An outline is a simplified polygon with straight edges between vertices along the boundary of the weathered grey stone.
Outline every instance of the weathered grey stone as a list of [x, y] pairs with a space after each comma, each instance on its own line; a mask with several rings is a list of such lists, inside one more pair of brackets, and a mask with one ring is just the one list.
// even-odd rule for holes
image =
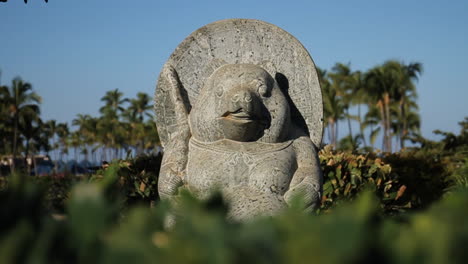
[[322, 133], [322, 98], [315, 67], [308, 53], [296, 39], [282, 29], [262, 21], [241, 19], [231, 19], [216, 22], [198, 29], [180, 44], [171, 56], [160, 74], [155, 96], [155, 107], [158, 130], [165, 152], [159, 179], [159, 190], [161, 198], [169, 198], [176, 195], [178, 187], [184, 186], [198, 197], [206, 198], [215, 190], [220, 190], [230, 204], [230, 217], [241, 220], [260, 215], [274, 215], [287, 206], [295, 195], [302, 195], [308, 207], [312, 208], [319, 202], [322, 183], [322, 177], [316, 149], [320, 144]]

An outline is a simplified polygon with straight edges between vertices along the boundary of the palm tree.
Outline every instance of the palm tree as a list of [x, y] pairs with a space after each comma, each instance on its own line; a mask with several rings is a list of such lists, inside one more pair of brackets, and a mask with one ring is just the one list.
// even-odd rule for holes
[[383, 151], [392, 152], [392, 120], [391, 105], [395, 103], [399, 103], [399, 108], [397, 116], [399, 116], [400, 122], [398, 130], [399, 135], [401, 147], [404, 147], [404, 137], [403, 133], [406, 133], [408, 124], [405, 120], [404, 116], [406, 116], [405, 112], [410, 111], [414, 111], [411, 106], [417, 95], [413, 81], [417, 80], [418, 76], [422, 71], [422, 65], [419, 63], [411, 63], [407, 65], [403, 63], [394, 60], [390, 60], [373, 68], [368, 71], [365, 78], [366, 87], [375, 105], [379, 108], [383, 133]]
[[416, 138], [420, 136], [420, 124], [421, 122], [420, 117], [417, 111], [419, 106], [413, 101], [407, 101], [404, 105], [403, 112], [400, 103], [395, 103], [392, 107], [392, 113], [394, 117], [394, 121], [392, 124], [392, 129], [395, 133], [398, 145], [397, 145], [400, 149], [404, 149], [405, 145], [404, 142], [412, 138]]
[[353, 136], [351, 123], [351, 119], [356, 117], [349, 114], [349, 109], [353, 101], [354, 94], [356, 89], [354, 85], [354, 79], [353, 74], [350, 68], [350, 64], [337, 63], [332, 67], [332, 71], [328, 75], [331, 82], [332, 90], [334, 90], [341, 100], [343, 106], [344, 116], [347, 120], [349, 132], [349, 138], [353, 141]]
[[30, 164], [27, 163], [27, 158], [30, 157], [35, 168], [36, 166], [34, 156], [40, 151], [42, 150], [48, 154], [51, 149], [50, 141], [52, 137], [52, 134], [46, 123], [43, 123], [41, 119], [37, 116], [32, 116], [26, 115], [19, 124], [19, 130], [24, 138], [25, 142], [25, 147], [24, 151], [25, 155], [25, 160], [28, 170], [28, 174], [30, 171]]
[[13, 146], [13, 157], [12, 172], [15, 168], [15, 161], [17, 154], [19, 128], [20, 122], [25, 122], [34, 119], [30, 117], [38, 116], [40, 112], [39, 105], [41, 101], [41, 97], [32, 91], [32, 87], [30, 83], [24, 82], [19, 78], [15, 78], [12, 82], [10, 89], [1, 88], [1, 100], [7, 109], [9, 117], [13, 124], [13, 134], [12, 138]]
[[13, 134], [13, 129], [12, 120], [10, 116], [10, 112], [8, 107], [9, 101], [9, 90], [8, 86], [0, 86], [0, 134], [4, 136], [2, 136], [2, 143], [0, 146], [0, 153], [5, 154], [12, 153], [12, 143], [11, 139]]
[[417, 112], [418, 106], [415, 101], [417, 97], [416, 87], [414, 82], [418, 80], [423, 71], [423, 67], [421, 63], [410, 63], [406, 65], [402, 62], [392, 61], [395, 65], [395, 67], [399, 67], [401, 76], [397, 87], [393, 96], [396, 102], [398, 102], [398, 117], [399, 121], [398, 136], [400, 140], [400, 147], [402, 150], [405, 146], [404, 142], [410, 132], [418, 132], [420, 125], [420, 119]]
[[60, 158], [61, 162], [63, 160], [63, 156], [64, 154], [68, 154], [69, 138], [70, 132], [67, 123], [59, 123], [57, 126], [57, 133], [59, 144], [60, 147], [61, 145], [60, 154]]
[[78, 149], [82, 144], [82, 139], [81, 135], [79, 131], [75, 131], [70, 134], [70, 145], [73, 149], [74, 153], [74, 158], [77, 163], [79, 159], [78, 153]]
[[362, 124], [363, 131], [364, 130], [369, 127], [370, 129], [369, 141], [371, 145], [372, 149], [374, 149], [375, 142], [382, 128], [377, 125], [382, 122], [381, 121], [381, 117], [379, 108], [374, 104], [370, 102], [369, 102], [368, 106], [368, 110], [364, 117]]
[[369, 95], [372, 99], [372, 101], [379, 110], [382, 130], [383, 130], [383, 151], [391, 152], [392, 148], [391, 139], [391, 118], [390, 111], [391, 95], [395, 87], [395, 73], [392, 64], [385, 64], [376, 66], [368, 71], [365, 77], [366, 87], [368, 91]]
[[357, 109], [358, 113], [355, 117], [359, 124], [360, 133], [357, 138], [361, 140], [364, 146], [367, 147], [367, 142], [365, 136], [365, 127], [363, 116], [362, 118], [361, 106], [368, 105], [369, 97], [365, 88], [364, 81], [364, 76], [361, 71], [354, 71], [349, 79], [350, 83], [351, 91], [352, 95], [350, 95], [350, 101], [352, 105], [357, 105]]
[[[27, 0], [24, 0], [24, 3], [27, 4]], [[48, 0], [43, 0], [47, 3], [48, 3]], [[6, 1], [8, 0], [4, 0]]]
[[128, 98], [123, 98], [123, 93], [121, 92], [117, 89], [106, 92], [106, 93], [101, 99], [101, 101], [106, 102], [104, 106], [100, 108], [100, 112], [104, 115], [109, 115], [115, 118], [118, 114], [118, 112], [122, 112], [125, 110], [122, 106], [123, 103], [128, 102]]
[[344, 107], [343, 103], [336, 90], [336, 86], [332, 86], [330, 81], [329, 76], [326, 71], [321, 69], [317, 67], [317, 72], [319, 76], [319, 80], [321, 84], [322, 89], [322, 93], [324, 105], [324, 117], [325, 125], [328, 131], [331, 146], [337, 147], [338, 129], [338, 121], [344, 118]]
[[54, 152], [54, 160], [58, 159], [57, 158], [55, 151], [58, 147], [58, 145], [56, 141], [56, 137], [58, 128], [56, 120], [50, 120], [44, 123], [44, 130], [48, 132], [47, 133], [52, 142], [51, 148]]
[[93, 161], [97, 160], [95, 158], [96, 150], [100, 147], [98, 143], [98, 130], [97, 125], [99, 120], [97, 118], [91, 117], [89, 118], [88, 118], [84, 124], [83, 124], [86, 131], [85, 138], [85, 142], [86, 146], [90, 149], [86, 150], [86, 153], [92, 152], [91, 153], [93, 156]]
[[126, 142], [129, 146], [133, 146], [136, 155], [140, 154], [141, 148], [140, 144], [145, 135], [144, 132], [144, 123], [138, 118], [137, 113], [138, 112], [134, 111], [129, 107], [122, 115], [124, 124], [126, 124], [127, 125], [129, 129], [126, 134]]
[[155, 150], [157, 146], [160, 146], [160, 141], [155, 122], [152, 120], [148, 120], [144, 125], [144, 135], [143, 147], [142, 145], [143, 150], [148, 151]]
[[82, 146], [83, 144], [85, 149], [86, 147], [88, 130], [88, 123], [91, 118], [92, 117], [88, 115], [78, 114], [76, 118], [72, 120], [72, 125], [73, 125], [78, 127], [77, 133], [73, 133], [72, 136], [72, 144], [75, 149], [75, 157], [77, 160], [76, 152], [77, 154], [76, 148], [80, 147], [84, 147]]
[[25, 148], [25, 160], [28, 158], [30, 150], [30, 144], [32, 139], [35, 138], [39, 138], [40, 133], [43, 128], [43, 124], [41, 119], [37, 115], [25, 114], [20, 120], [19, 124], [18, 125], [19, 130], [24, 137], [26, 145]]
[[117, 157], [119, 153], [119, 148], [124, 144], [125, 133], [128, 131], [120, 124], [119, 117], [119, 113], [122, 113], [124, 110], [123, 104], [129, 100], [127, 98], [123, 98], [123, 94], [118, 89], [114, 89], [116, 90], [109, 91], [100, 99], [106, 103], [100, 110], [103, 115], [100, 120], [98, 124], [98, 129], [100, 133], [101, 139], [103, 139], [104, 145], [113, 149], [114, 149], [114, 157]]
[[130, 106], [122, 114], [124, 121], [126, 121], [130, 129], [126, 131], [127, 133], [126, 143], [134, 147], [135, 154], [139, 156], [144, 149], [146, 133], [145, 129], [144, 118], [147, 117], [152, 118], [150, 111], [152, 107], [149, 102], [150, 102], [150, 98], [147, 94], [143, 93], [138, 93], [136, 99], [130, 99]]
[[[37, 132], [33, 138], [33, 151], [37, 152], [42, 150], [43, 151], [49, 156], [49, 152], [53, 149], [54, 146], [50, 144], [54, 137], [55, 133], [50, 127], [50, 121], [45, 122], [47, 123], [39, 122], [38, 128], [39, 132], [38, 134]], [[50, 120], [54, 122], [56, 121], [54, 120]]]
[[139, 92], [136, 99], [130, 99], [130, 105], [128, 109], [136, 116], [140, 122], [143, 122], [145, 116], [151, 118], [152, 116], [150, 113], [151, 108], [152, 110], [152, 106], [150, 103], [150, 97], [145, 93]]

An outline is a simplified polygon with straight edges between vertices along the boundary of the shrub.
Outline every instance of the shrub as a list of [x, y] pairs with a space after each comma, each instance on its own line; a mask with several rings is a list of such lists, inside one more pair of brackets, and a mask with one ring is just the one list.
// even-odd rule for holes
[[[162, 154], [155, 155], [143, 155], [133, 159], [117, 161], [111, 164], [109, 168], [98, 171], [91, 179], [92, 181], [101, 182], [105, 185], [112, 183], [114, 188], [109, 188], [110, 192], [107, 194], [113, 197], [122, 196], [125, 198], [124, 203], [128, 205], [139, 203], [147, 204], [148, 205], [159, 199], [157, 188], [157, 184], [160, 166], [162, 159]], [[117, 177], [119, 181], [114, 181], [112, 177]]]
[[[357, 194], [352, 203], [343, 203], [330, 213], [317, 216], [304, 214], [294, 206], [276, 218], [261, 218], [245, 223], [227, 222], [222, 203], [210, 201], [199, 201], [184, 192], [180, 196], [180, 205], [183, 213], [172, 228], [165, 228], [164, 224], [169, 212], [169, 205], [161, 201], [156, 207], [129, 206], [125, 212], [119, 213], [119, 201], [112, 200], [107, 194], [113, 184], [100, 182], [78, 184], [72, 188], [70, 197], [66, 204], [67, 216], [60, 221], [51, 217], [43, 210], [41, 199], [45, 196], [42, 190], [30, 181], [21, 179], [20, 184], [11, 184], [7, 190], [0, 191], [0, 212], [2, 221], [0, 237], [0, 263], [9, 263], [169, 263], [307, 263], [311, 262], [328, 263], [354, 263], [373, 262], [396, 263], [463, 263], [467, 260], [465, 246], [468, 241], [468, 229], [464, 222], [467, 216], [468, 190], [455, 191], [426, 211], [407, 216], [404, 222], [384, 217], [376, 199], [368, 192]], [[113, 177], [115, 185], [119, 181], [119, 177]]]
[[339, 202], [345, 200], [352, 200], [364, 187], [374, 189], [381, 199], [388, 200], [397, 198], [397, 190], [395, 180], [390, 177], [391, 168], [389, 164], [384, 163], [381, 158], [377, 158], [372, 154], [362, 155], [349, 152], [337, 152], [333, 151], [331, 146], [326, 146], [319, 154], [322, 169], [324, 177], [322, 209], [327, 209]]

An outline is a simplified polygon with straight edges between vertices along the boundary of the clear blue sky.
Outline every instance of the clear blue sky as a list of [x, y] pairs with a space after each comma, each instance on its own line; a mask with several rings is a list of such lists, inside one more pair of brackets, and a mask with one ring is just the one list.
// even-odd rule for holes
[[308, 50], [319, 67], [329, 69], [337, 62], [350, 63], [353, 69], [365, 70], [388, 59], [398, 59], [407, 63], [414, 61], [423, 63], [425, 71], [418, 84], [420, 112], [422, 119], [422, 132], [425, 137], [434, 138], [432, 131], [438, 129], [459, 132], [458, 122], [468, 115], [468, 85], [466, 80], [468, 56], [468, 1], [309, 1], [246, 1], [242, 0], [220, 1], [175, 1], [143, 0], [137, 1], [105, 0], [49, 0], [48, 5], [42, 0], [29, 0], [28, 5], [21, 0], [10, 0], [6, 3], [0, 3], [0, 56], [1, 84], [10, 84], [12, 77], [19, 76], [33, 84], [33, 88], [43, 97], [42, 112], [43, 119], [55, 119], [62, 122], [70, 122], [78, 113], [96, 115], [101, 104], [100, 99], [106, 91], [118, 88], [128, 97], [133, 97], [140, 91], [153, 95], [156, 81], [161, 67], [178, 44], [193, 31], [206, 24], [225, 18], [254, 18], [272, 23], [286, 30], [300, 40]]

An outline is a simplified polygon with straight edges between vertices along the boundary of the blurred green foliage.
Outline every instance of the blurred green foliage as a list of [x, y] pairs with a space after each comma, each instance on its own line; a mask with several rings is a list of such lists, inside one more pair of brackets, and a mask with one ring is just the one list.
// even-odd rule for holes
[[319, 214], [304, 214], [299, 208], [293, 206], [276, 218], [259, 218], [243, 224], [226, 220], [226, 205], [219, 195], [201, 202], [182, 190], [177, 200], [177, 207], [160, 200], [157, 194], [157, 177], [162, 156], [143, 156], [124, 161], [117, 161], [90, 177], [77, 178], [71, 175], [60, 177], [34, 177], [16, 174], [8, 178], [0, 177], [0, 263], [240, 263], [441, 263], [465, 263], [468, 256], [468, 224], [468, 158], [466, 154], [466, 132], [437, 143], [427, 143], [421, 148], [392, 154], [337, 152], [327, 147], [320, 152], [320, 160], [324, 175], [324, 193]]
[[[386, 216], [377, 198], [370, 192], [357, 193], [353, 202], [342, 203], [327, 214], [315, 215], [305, 214], [294, 206], [275, 218], [261, 218], [245, 223], [228, 222], [225, 217], [225, 209], [218, 195], [207, 201], [199, 201], [184, 192], [180, 194], [178, 212], [174, 226], [166, 227], [165, 223], [170, 215], [170, 205], [162, 201], [152, 208], [141, 204], [129, 206], [126, 210], [120, 210], [120, 204], [126, 199], [122, 196], [111, 197], [108, 192], [120, 181], [119, 177], [114, 177], [105, 184], [101, 182], [79, 183], [72, 188], [65, 209], [66, 214], [59, 216], [49, 214], [43, 204], [45, 189], [21, 176], [15, 176], [8, 188], [1, 191], [0, 208], [0, 263], [308, 263], [312, 262], [321, 263], [465, 263], [467, 255], [468, 229], [466, 222], [468, 215], [468, 189], [459, 188], [426, 210], [395, 218]], [[118, 169], [120, 164], [113, 164], [108, 170]]]

